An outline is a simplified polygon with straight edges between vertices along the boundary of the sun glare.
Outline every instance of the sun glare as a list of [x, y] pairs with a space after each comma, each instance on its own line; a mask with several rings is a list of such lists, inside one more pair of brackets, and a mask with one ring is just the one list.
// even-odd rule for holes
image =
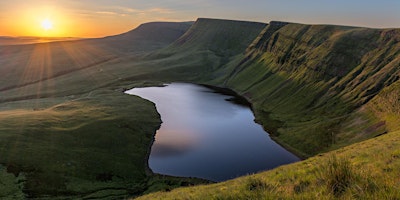
[[53, 28], [53, 24], [51, 20], [47, 19], [46, 19], [42, 21], [41, 24], [42, 28], [47, 31], [52, 29]]

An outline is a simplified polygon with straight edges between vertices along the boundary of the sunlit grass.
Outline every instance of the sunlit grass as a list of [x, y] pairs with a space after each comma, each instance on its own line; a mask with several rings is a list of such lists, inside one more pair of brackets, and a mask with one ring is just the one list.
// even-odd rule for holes
[[[24, 193], [31, 197], [47, 195], [83, 193], [92, 194], [105, 188], [116, 187], [120, 195], [128, 195], [130, 189], [145, 190], [140, 185], [146, 181], [146, 168], [145, 161], [148, 146], [151, 142], [155, 131], [159, 124], [158, 116], [152, 104], [141, 99], [129, 96], [119, 92], [103, 90], [73, 101], [67, 100], [62, 101], [55, 99], [52, 106], [49, 99], [43, 99], [43, 105], [35, 109], [6, 110], [0, 111], [0, 151], [1, 155], [0, 162], [4, 164], [8, 171], [16, 175], [25, 175], [24, 188]], [[116, 181], [109, 182], [112, 179]]]
[[[37, 127], [44, 131], [49, 130], [67, 131], [70, 130], [78, 129], [91, 123], [98, 121], [102, 121], [111, 120], [116, 117], [107, 115], [104, 111], [110, 108], [102, 107], [97, 107], [90, 105], [86, 105], [81, 102], [68, 102], [44, 109], [16, 110], [8, 111], [4, 111], [0, 112], [0, 127], [5, 127], [8, 125], [17, 123], [23, 121], [25, 126], [39, 126]], [[51, 126], [45, 126], [45, 124], [40, 126], [41, 123], [45, 122], [53, 125]], [[79, 118], [83, 118], [87, 120], [79, 122]]]

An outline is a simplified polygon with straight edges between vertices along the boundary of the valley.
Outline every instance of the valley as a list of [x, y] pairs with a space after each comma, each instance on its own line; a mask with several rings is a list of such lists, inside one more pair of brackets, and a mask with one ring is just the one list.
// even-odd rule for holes
[[[400, 29], [376, 29], [329, 25], [312, 25], [278, 22], [265, 23], [200, 18], [195, 22], [153, 23], [143, 24], [133, 31], [120, 35], [98, 39], [10, 46], [0, 46], [0, 71], [3, 77], [0, 82], [0, 177], [6, 188], [0, 190], [0, 197], [25, 196], [35, 198], [76, 198], [109, 199], [133, 197], [157, 191], [169, 191], [177, 187], [209, 183], [209, 181], [188, 178], [184, 179], [153, 174], [148, 168], [147, 159], [154, 135], [161, 123], [160, 117], [152, 103], [137, 97], [124, 95], [123, 91], [136, 87], [154, 86], [172, 82], [182, 82], [212, 85], [233, 90], [250, 102], [257, 121], [281, 145], [307, 160], [258, 174], [221, 183], [175, 190], [142, 198], [155, 199], [159, 198], [228, 199], [237, 196], [243, 199], [259, 197], [300, 199], [324, 196], [328, 199], [343, 196], [348, 198], [357, 193], [361, 199], [379, 197], [398, 198], [400, 184], [398, 179], [400, 162], [398, 154], [400, 122], [399, 108], [400, 46]], [[358, 184], [359, 188], [347, 187], [337, 194], [326, 189], [327, 182], [322, 175], [325, 163], [334, 162], [333, 153], [340, 159], [344, 159], [357, 176], [350, 179]]]

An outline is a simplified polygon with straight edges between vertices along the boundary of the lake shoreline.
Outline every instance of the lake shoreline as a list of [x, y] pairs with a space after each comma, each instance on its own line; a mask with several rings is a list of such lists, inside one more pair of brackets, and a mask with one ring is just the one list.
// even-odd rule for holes
[[[140, 98], [153, 104], [153, 106], [157, 113], [160, 121], [159, 125], [155, 128], [149, 145], [146, 151], [146, 155], [144, 160], [144, 164], [145, 168], [144, 170], [146, 175], [149, 177], [173, 178], [178, 178], [191, 181], [198, 182], [207, 183], [205, 184], [218, 183], [211, 180], [204, 179], [195, 177], [190, 177], [174, 176], [157, 173], [153, 172], [149, 165], [149, 160], [151, 153], [152, 147], [155, 141], [155, 137], [157, 133], [158, 129], [159, 131], [163, 122], [161, 119], [161, 115], [158, 111], [155, 103], [149, 100], [136, 95], [134, 95]], [[157, 87], [164, 87], [168, 86], [169, 82], [159, 83], [151, 83], [153, 82], [141, 85], [135, 85], [134, 87], [130, 86], [126, 86], [122, 88], [121, 89], [122, 93], [128, 95], [132, 95], [127, 93], [126, 92], [135, 88]]]
[[[243, 118], [243, 123], [245, 124], [234, 122], [238, 128], [233, 128], [236, 126], [228, 126], [228, 130], [230, 129], [235, 130], [239, 130], [232, 132], [226, 132], [223, 134], [231, 134], [238, 135], [234, 137], [245, 137], [242, 139], [233, 139], [229, 136], [231, 139], [227, 140], [223, 139], [228, 146], [233, 144], [235, 146], [239, 145], [240, 146], [244, 145], [242, 148], [248, 149], [245, 154], [250, 154], [258, 157], [257, 161], [253, 161], [247, 160], [254, 156], [247, 157], [229, 158], [231, 159], [219, 161], [223, 163], [231, 162], [238, 163], [236, 167], [222, 173], [218, 172], [218, 170], [221, 170], [220, 167], [214, 169], [207, 169], [211, 172], [203, 172], [197, 171], [197, 167], [193, 168], [187, 166], [189, 170], [195, 173], [190, 173], [181, 171], [183, 166], [185, 168], [186, 164], [182, 165], [178, 164], [183, 161], [181, 160], [178, 162], [169, 163], [170, 161], [166, 162], [168, 163], [161, 162], [154, 157], [151, 156], [153, 152], [157, 152], [157, 149], [161, 146], [153, 147], [158, 143], [162, 145], [163, 140], [156, 140], [156, 135], [163, 129], [161, 124], [167, 119], [162, 120], [159, 127], [153, 135], [152, 141], [147, 151], [145, 165], [147, 169], [146, 174], [150, 176], [165, 176], [185, 178], [191, 178], [196, 177], [196, 179], [206, 180], [210, 182], [220, 182], [225, 180], [229, 180], [241, 176], [242, 173], [256, 173], [260, 171], [264, 171], [269, 170], [288, 163], [297, 162], [301, 160], [299, 156], [288, 149], [284, 148], [281, 144], [277, 143], [270, 135], [269, 133], [265, 134], [265, 130], [263, 126], [255, 120], [255, 114], [251, 103], [245, 98], [234, 91], [228, 88], [223, 88], [211, 85], [186, 82], [175, 82], [162, 84], [161, 83], [161, 87], [165, 86], [177, 84], [192, 84], [192, 87], [204, 88], [204, 91], [200, 90], [199, 91], [204, 93], [206, 99], [210, 96], [218, 95], [220, 100], [222, 106], [223, 105], [227, 104], [239, 106], [240, 110], [248, 110], [245, 118]], [[151, 96], [146, 96], [145, 93], [141, 93], [138, 91], [144, 91], [142, 86], [137, 86], [129, 90], [133, 90], [132, 93], [128, 93], [126, 89], [125, 93], [128, 94], [135, 95], [152, 102], [161, 119], [163, 117], [160, 115], [167, 116], [169, 124], [165, 127], [170, 127], [170, 123], [168, 117], [165, 112], [166, 107], [164, 98], [167, 98], [170, 102], [169, 98], [179, 98], [179, 96], [169, 97], [169, 94], [175, 90], [170, 91], [166, 91], [155, 89], [152, 90], [155, 92], [150, 92]], [[214, 156], [209, 157], [206, 155], [202, 155], [203, 157], [198, 157], [189, 158], [197, 160], [199, 159], [207, 161], [209, 159], [215, 159]], [[244, 131], [238, 131], [241, 129], [247, 126], [248, 123], [251, 127], [255, 125], [259, 127], [255, 133], [254, 128], [244, 129], [251, 132]], [[265, 141], [260, 138], [253, 141], [257, 137], [270, 138], [265, 140], [266, 144], [264, 144], [255, 141]], [[208, 173], [214, 174], [216, 173], [220, 175], [214, 176], [209, 177]], [[179, 127], [186, 122], [178, 121]], [[202, 110], [200, 115], [202, 115], [209, 112]], [[225, 130], [213, 129], [209, 129], [216, 132]], [[167, 102], [167, 107], [173, 106], [173, 108], [178, 101], [173, 104], [169, 106]], [[221, 134], [216, 141], [218, 141], [223, 138]], [[155, 88], [159, 88], [160, 86], [159, 84], [155, 84]], [[180, 88], [175, 85], [170, 87], [174, 88]], [[221, 119], [229, 120], [229, 118], [222, 117]], [[209, 102], [208, 105], [214, 105], [214, 103]], [[162, 152], [163, 154], [169, 152], [163, 150]], [[173, 172], [168, 170], [178, 170]], [[229, 175], [233, 172], [233, 173], [237, 175]], [[189, 161], [184, 161], [182, 162], [186, 163]], [[169, 129], [164, 129], [164, 132]], [[178, 108], [180, 104], [182, 103], [178, 103]], [[189, 110], [189, 112], [193, 112], [194, 111]], [[223, 124], [227, 122], [222, 121]], [[240, 119], [241, 118], [236, 118], [236, 120]], [[134, 89], [140, 89], [135, 91]], [[203, 94], [200, 94], [202, 98]], [[258, 135], [260, 136], [255, 136], [254, 134]], [[222, 103], [224, 101], [227, 103]], [[167, 166], [170, 167], [163, 168]], [[248, 167], [241, 168], [245, 166]], [[208, 117], [203, 118], [207, 119]], [[276, 161], [269, 160], [271, 159]], [[248, 171], [245, 170], [248, 168]], [[195, 119], [196, 121], [199, 119]], [[190, 133], [188, 136], [190, 137]], [[283, 154], [283, 152], [287, 152]], [[155, 164], [155, 162], [159, 164]]]
[[274, 135], [273, 131], [269, 130], [260, 120], [257, 120], [257, 115], [252, 102], [250, 98], [241, 95], [237, 92], [230, 88], [218, 86], [202, 83], [190, 83], [193, 84], [200, 85], [209, 88], [218, 92], [219, 93], [228, 95], [233, 96], [240, 100], [239, 104], [248, 106], [252, 111], [254, 115], [256, 123], [261, 125], [265, 131], [269, 134], [270, 138], [273, 140], [285, 149], [295, 155], [302, 160], [304, 160], [308, 158], [308, 156], [304, 155], [304, 153], [298, 151], [298, 150], [283, 142], [277, 137]]

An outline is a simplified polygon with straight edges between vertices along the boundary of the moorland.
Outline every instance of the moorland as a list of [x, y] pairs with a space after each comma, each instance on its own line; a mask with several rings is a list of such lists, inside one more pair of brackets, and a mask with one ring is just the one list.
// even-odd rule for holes
[[[143, 24], [130, 32], [105, 38], [32, 44], [0, 46], [0, 168], [0, 196], [6, 198], [27, 198], [53, 199], [57, 198], [108, 199], [135, 197], [153, 192], [161, 191], [143, 199], [251, 199], [255, 198], [314, 199], [355, 198], [366, 199], [395, 199], [400, 197], [400, 151], [400, 29], [378, 29], [332, 25], [311, 25], [281, 22], [264, 23], [200, 18], [195, 22], [158, 22]], [[250, 102], [257, 121], [278, 143], [306, 160], [269, 171], [217, 184], [210, 184], [205, 180], [171, 177], [153, 174], [147, 165], [147, 157], [156, 131], [162, 122], [154, 104], [141, 98], [124, 94], [125, 90], [135, 87], [157, 86], [169, 82], [184, 82], [210, 85], [233, 90]], [[173, 190], [181, 185], [190, 187]]]

